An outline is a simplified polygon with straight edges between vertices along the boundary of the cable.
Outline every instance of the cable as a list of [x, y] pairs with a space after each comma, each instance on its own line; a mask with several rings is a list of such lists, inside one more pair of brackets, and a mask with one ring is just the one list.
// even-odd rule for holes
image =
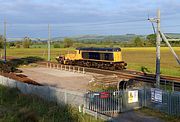
[[[107, 22], [92, 23], [70, 23], [75, 25], [60, 25], [56, 24], [56, 26], [68, 27], [77, 26], [85, 26], [100, 25], [108, 25], [117, 24], [130, 23], [139, 22], [146, 21], [146, 19], [139, 19], [135, 20], [129, 20], [121, 21]], [[11, 24], [11, 26], [21, 25], [25, 25], [29, 26], [36, 25], [36, 24]], [[46, 26], [47, 28], [47, 24], [38, 24], [40, 26]], [[55, 24], [51, 24], [52, 26]]]
[[165, 26], [161, 26], [164, 27], [175, 27], [180, 26], [180, 25], [169, 25]]

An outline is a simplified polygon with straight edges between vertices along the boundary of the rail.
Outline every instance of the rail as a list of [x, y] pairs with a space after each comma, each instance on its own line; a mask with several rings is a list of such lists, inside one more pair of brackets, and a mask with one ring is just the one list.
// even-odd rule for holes
[[[59, 67], [56, 65], [59, 65], [61, 70], [61, 67], [62, 66], [63, 68], [62, 69], [65, 70], [73, 71], [73, 68], [71, 67], [76, 67], [76, 71], [77, 73], [79, 68], [79, 72], [83, 73], [88, 72], [100, 74], [107, 75], [111, 75], [115, 74], [116, 75], [120, 78], [130, 79], [135, 80], [143, 81], [144, 82], [155, 83], [155, 74], [146, 74], [142, 72], [138, 71], [126, 70], [118, 70], [113, 71], [100, 69], [94, 68], [82, 67], [78, 66], [64, 65], [54, 62], [50, 62], [51, 66], [51, 68], [53, 67], [54, 69], [54, 66], [57, 70], [57, 66], [59, 70]], [[175, 88], [176, 87], [180, 87], [180, 77], [176, 77], [170, 76], [161, 75], [161, 78], [160, 83], [162, 84], [166, 84], [164, 83], [169, 84], [167, 83], [172, 84], [173, 84]], [[47, 65], [47, 62], [40, 62], [42, 63], [38, 63], [40, 64]]]

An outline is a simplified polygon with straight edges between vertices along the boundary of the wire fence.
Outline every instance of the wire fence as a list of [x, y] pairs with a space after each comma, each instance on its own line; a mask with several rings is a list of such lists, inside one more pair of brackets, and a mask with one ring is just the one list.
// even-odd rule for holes
[[145, 107], [161, 111], [170, 115], [176, 116], [180, 116], [180, 92], [169, 92], [154, 88], [145, 88], [141, 89], [133, 89], [123, 90], [119, 91], [115, 90], [96, 92], [90, 92], [86, 94], [85, 107], [90, 110], [103, 114], [107, 115], [112, 116], [116, 115], [117, 113], [124, 112]]
[[49, 101], [53, 101], [58, 103], [59, 104], [68, 104], [77, 107], [82, 105], [83, 103], [84, 105], [84, 94], [79, 92], [73, 91], [62, 89], [57, 88], [48, 86], [38, 86], [24, 83], [16, 81], [17, 80], [10, 79], [6, 77], [2, 76], [0, 76], [0, 83], [1, 85], [13, 88], [17, 88], [24, 94], [31, 94], [36, 95], [40, 97]]
[[153, 88], [149, 89], [144, 89], [144, 99], [145, 105], [143, 106], [153, 109], [158, 110], [162, 112], [166, 113], [170, 115], [176, 116], [180, 116], [180, 92], [176, 91], [172, 92], [169, 92]]
[[58, 103], [59, 104], [68, 104], [77, 107], [83, 106], [84, 110], [82, 111], [88, 111], [95, 112], [95, 116], [99, 115], [107, 115], [112, 117], [116, 114], [121, 113], [119, 112], [124, 112], [145, 107], [161, 111], [170, 115], [176, 116], [180, 116], [180, 92], [176, 91], [172, 92], [169, 92], [154, 88], [129, 89], [125, 90], [112, 90], [95, 92], [93, 91], [84, 94], [79, 92], [62, 89], [46, 86], [40, 86], [32, 85], [16, 81], [3, 76], [0, 76], [0, 84], [4, 86], [16, 88], [18, 88], [22, 93], [27, 94], [33, 94], [38, 96], [49, 101], [53, 101]]
[[[142, 92], [143, 94], [142, 90], [138, 90], [134, 89], [135, 90], [119, 90], [121, 91], [115, 90], [96, 92], [90, 92], [86, 94], [85, 107], [90, 110], [103, 114], [107, 115], [112, 116], [116, 115], [117, 113], [124, 112], [140, 108], [144, 105], [143, 101]], [[133, 93], [130, 95], [129, 91]], [[134, 97], [135, 98], [130, 98], [130, 97]]]

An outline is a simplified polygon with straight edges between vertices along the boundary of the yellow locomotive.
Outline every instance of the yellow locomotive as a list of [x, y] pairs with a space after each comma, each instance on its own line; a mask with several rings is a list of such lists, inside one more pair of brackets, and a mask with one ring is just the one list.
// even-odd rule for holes
[[76, 50], [74, 54], [67, 54], [64, 56], [60, 56], [56, 58], [57, 61], [62, 64], [71, 65], [75, 65], [89, 67], [99, 68], [100, 69], [115, 70], [119, 69], [120, 70], [125, 69], [126, 65], [127, 65], [122, 59], [121, 49], [119, 48], [99, 48], [93, 47], [87, 48], [83, 47], [85, 48], [76, 48]]

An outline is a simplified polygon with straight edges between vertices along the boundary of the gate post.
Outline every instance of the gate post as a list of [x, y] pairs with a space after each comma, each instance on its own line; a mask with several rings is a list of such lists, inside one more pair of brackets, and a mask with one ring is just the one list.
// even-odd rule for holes
[[143, 103], [142, 107], [146, 107], [146, 89], [144, 85], [143, 91], [144, 93], [143, 94], [143, 98], [142, 96]]
[[123, 112], [123, 94], [121, 92], [120, 104], [120, 112]]

